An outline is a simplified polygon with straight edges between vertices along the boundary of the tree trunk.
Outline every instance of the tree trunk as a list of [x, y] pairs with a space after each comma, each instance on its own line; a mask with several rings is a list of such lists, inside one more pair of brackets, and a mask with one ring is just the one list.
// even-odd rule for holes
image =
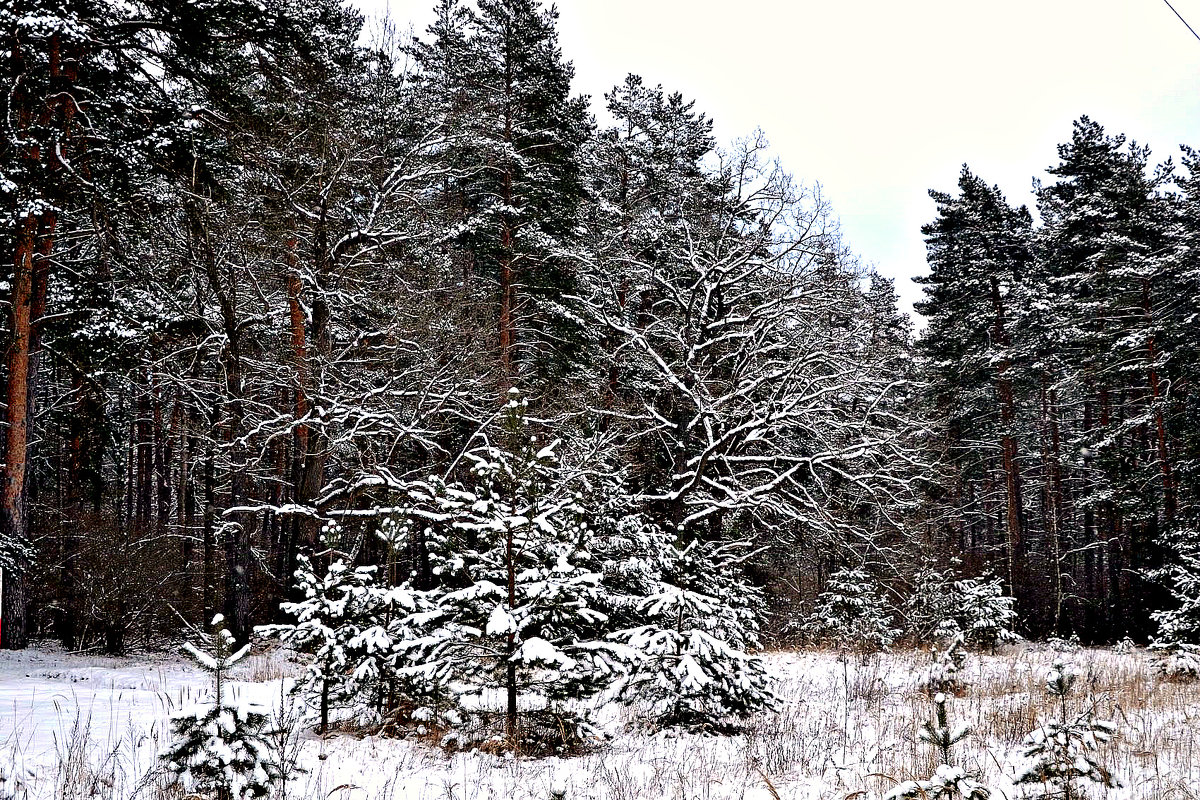
[[[36, 384], [39, 321], [44, 315], [51, 254], [57, 222], [57, 211], [50, 210], [26, 214], [18, 223], [14, 238], [12, 289], [10, 294], [11, 334], [8, 355], [6, 390], [7, 405], [2, 498], [0, 502], [0, 536], [22, 551], [29, 540], [26, 507], [29, 427], [34, 415], [34, 388]], [[63, 57], [60, 33], [51, 35], [48, 66], [52, 96], [41, 102], [28, 96], [25, 86], [19, 79], [9, 98], [9, 116], [15, 121], [19, 140], [30, 130], [35, 108], [40, 106], [39, 121], [43, 127], [56, 127], [63, 133], [57, 144], [61, 151], [46, 164], [51, 190], [61, 169], [60, 159], [66, 152], [75, 105], [72, 89], [77, 77], [77, 58]], [[27, 600], [25, 583], [27, 566], [23, 551], [14, 553], [6, 573], [0, 605], [3, 623], [0, 629], [0, 647], [25, 648], [28, 640]], [[34, 174], [38, 174], [44, 155], [41, 144], [35, 142], [26, 146], [23, 156]], [[11, 54], [10, 74], [20, 76], [25, 70], [25, 59], [20, 47], [14, 44]]]
[[[1002, 427], [1002, 463], [1005, 480], [1006, 502], [1006, 536], [1008, 560], [1008, 574], [1010, 589], [1027, 613], [1029, 609], [1024, 577], [1026, 557], [1022, 527], [1022, 505], [1017, 442], [1012, 429], [1015, 422], [1015, 409], [1012, 381], [1008, 374], [1011, 364], [1006, 352], [998, 364], [996, 377]], [[991, 293], [995, 316], [994, 325], [994, 339], [998, 347], [1006, 348], [1010, 345], [1005, 325], [1005, 316], [998, 278], [992, 277], [991, 282]]]
[[1050, 562], [1053, 569], [1052, 581], [1053, 591], [1053, 615], [1052, 630], [1057, 635], [1061, 633], [1061, 621], [1063, 601], [1063, 564], [1060, 527], [1061, 515], [1059, 510], [1060, 482], [1057, 477], [1058, 439], [1056, 426], [1052, 420], [1051, 399], [1047, 376], [1043, 373], [1041, 383], [1042, 437], [1042, 470], [1044, 505], [1044, 512], [1050, 551]]
[[[295, 425], [292, 438], [291, 476], [292, 480], [292, 501], [302, 507], [313, 498], [309, 495], [308, 463], [310, 455], [310, 432], [308, 422], [303, 422], [310, 410], [308, 394], [311, 380], [306, 335], [306, 320], [301, 301], [302, 284], [297, 264], [296, 238], [292, 237], [286, 242], [287, 273], [284, 278], [289, 310], [289, 321], [293, 366], [296, 376], [296, 386], [293, 391]], [[294, 513], [284, 520], [287, 531], [282, 568], [285, 585], [289, 587], [296, 568], [297, 549], [303, 537], [311, 547], [316, 534], [311, 525], [306, 526], [301, 516]]]
[[[499, 321], [500, 377], [499, 387], [501, 403], [506, 402], [508, 392], [514, 385], [516, 378], [515, 350], [516, 342], [515, 307], [516, 302], [515, 285], [515, 233], [510, 215], [514, 205], [512, 164], [505, 167], [503, 178], [503, 198], [505, 209], [502, 219], [499, 273], [500, 302]], [[506, 57], [505, 76], [504, 141], [511, 147], [513, 143], [513, 111], [512, 107], [513, 77], [511, 57]]]
[[[1174, 475], [1168, 448], [1168, 440], [1160, 396], [1161, 388], [1156, 365], [1155, 337], [1151, 335], [1147, 341], [1148, 359], [1148, 380], [1151, 394], [1150, 398], [1155, 427], [1156, 451], [1160, 467], [1163, 490], [1163, 506], [1165, 518], [1169, 521], [1173, 518], [1177, 510], [1177, 500]], [[1150, 283], [1148, 279], [1143, 281], [1143, 306], [1148, 322], [1152, 321]]]
[[[8, 354], [6, 395], [7, 411], [4, 461], [5, 465], [3, 496], [0, 506], [0, 522], [5, 539], [18, 547], [24, 546], [28, 539], [24, 509], [26, 463], [29, 419], [28, 397], [31, 339], [31, 316], [33, 297], [33, 277], [38, 219], [28, 215], [22, 222], [16, 236], [11, 298], [11, 337]], [[2, 626], [0, 632], [2, 646], [9, 649], [22, 649], [27, 643], [25, 580], [26, 563], [22, 555], [17, 555], [4, 577]]]
[[205, 458], [203, 524], [202, 544], [203, 548], [202, 589], [203, 624], [208, 627], [215, 613], [216, 592], [215, 555], [215, 464], [214, 455], [211, 444]]
[[[507, 640], [506, 655], [506, 737], [510, 747], [516, 750], [518, 746], [518, 696], [516, 674], [516, 665], [513, 659], [516, 646], [515, 632], [509, 631]], [[507, 588], [508, 592], [508, 610], [511, 615], [515, 607], [515, 577], [516, 573], [514, 537], [514, 532], [510, 523], [507, 527], [506, 544]]]

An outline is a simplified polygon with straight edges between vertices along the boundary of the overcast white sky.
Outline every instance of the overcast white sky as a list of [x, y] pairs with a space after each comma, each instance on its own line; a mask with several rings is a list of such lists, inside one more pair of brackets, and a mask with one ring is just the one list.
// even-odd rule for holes
[[[1056, 160], [1055, 145], [1069, 137], [1071, 120], [1085, 113], [1109, 128], [1151, 145], [1159, 160], [1175, 153], [1180, 142], [1200, 147], [1200, 44], [1161, 0], [580, 0], [560, 1], [560, 43], [576, 69], [576, 92], [591, 95], [597, 108], [605, 92], [631, 71], [691, 98], [716, 121], [718, 138], [728, 141], [762, 127], [787, 169], [806, 182], [819, 181], [841, 219], [848, 243], [883, 273], [894, 277], [906, 308], [921, 292], [910, 278], [925, 271], [921, 225], [934, 215], [927, 189], [953, 190], [962, 163], [1004, 190], [1013, 203], [1032, 203], [1031, 179]], [[412, 22], [423, 35], [433, 0], [352, 0], [369, 15], [389, 11], [398, 23]], [[1191, 24], [1200, 31], [1200, 0], [1170, 0]]]

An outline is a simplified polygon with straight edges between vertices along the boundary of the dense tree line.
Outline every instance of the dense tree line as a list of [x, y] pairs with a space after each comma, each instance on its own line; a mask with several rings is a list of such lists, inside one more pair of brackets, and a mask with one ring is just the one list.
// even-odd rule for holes
[[[1082, 118], [1037, 196], [1038, 222], [965, 168], [956, 195], [933, 193], [923, 334], [916, 343], [891, 283], [856, 261], [819, 191], [794, 181], [771, 156], [761, 133], [721, 148], [708, 118], [682, 97], [630, 75], [603, 98], [608, 122], [598, 124], [557, 42], [556, 12], [533, 0], [439, 0], [430, 29], [407, 39], [332, 0], [125, 3], [25, 0], [0, 12], [5, 34], [0, 242], [11, 255], [3, 291], [4, 478], [0, 519], [4, 647], [23, 647], [32, 635], [111, 651], [221, 615], [237, 643], [360, 574], [379, 603], [362, 612], [395, 653], [411, 651], [396, 602], [435, 603], [446, 625], [421, 632], [430, 663], [492, 675], [516, 696], [521, 633], [492, 623], [495, 602], [568, 650], [588, 641], [697, 642], [734, 664], [765, 621], [773, 634], [872, 628], [880, 640], [931, 635], [930, 608], [953, 596], [1008, 610], [992, 573], [1015, 598], [1022, 631], [1107, 638], [1150, 635], [1150, 612], [1173, 607], [1166, 591], [1190, 581], [1197, 498], [1196, 331], [1199, 156], [1186, 150], [1180, 171]], [[611, 631], [586, 612], [569, 625], [522, 582], [540, 569], [602, 611]], [[392, 702], [399, 681], [418, 694], [435, 688], [370, 655], [377, 708]], [[501, 631], [500, 662], [464, 658], [463, 628]], [[867, 599], [878, 608], [858, 619], [811, 619], [814, 609], [858, 609]], [[714, 699], [680, 700], [655, 684], [682, 719]]]
[[[592, 526], [614, 548], [628, 519], [695, 570], [736, 570], [777, 598], [810, 597], [841, 561], [883, 563], [904, 542], [921, 475], [920, 427], [912, 422], [908, 331], [889, 283], [861, 267], [843, 244], [824, 200], [773, 163], [761, 136], [718, 148], [710, 121], [683, 98], [631, 76], [605, 97], [611, 123], [598, 126], [557, 43], [556, 14], [533, 0], [439, 1], [432, 27], [410, 42], [384, 24], [373, 28], [335, 0], [130, 3], [30, 0], [0, 10], [6, 39], [0, 167], [3, 247], [12, 254], [4, 295], [4, 480], [0, 558], [4, 571], [4, 646], [22, 647], [31, 636], [56, 636], [69, 647], [120, 650], [131, 641], [223, 614], [231, 636], [244, 642], [254, 625], [280, 621], [280, 602], [300, 600], [293, 575], [343, 562], [384, 567], [384, 584], [430, 591], [475, 579], [445, 571], [446, 547], [482, 554], [480, 542], [446, 542], [437, 529], [411, 523], [433, 499], [429, 486], [473, 487], [480, 448], [491, 447], [517, 388], [532, 441], [556, 442], [558, 495], [606, 517]], [[489, 565], [520, 593], [512, 540]]]
[[929, 520], [943, 550], [958, 552], [1006, 577], [1028, 630], [1110, 640], [1154, 633], [1150, 612], [1172, 603], [1164, 576], [1195, 541], [1198, 488], [1197, 304], [1200, 299], [1200, 274], [1197, 270], [1197, 156], [1185, 147], [1181, 166], [1151, 163], [1149, 150], [1082, 117], [1058, 152], [1059, 162], [1049, 168], [1050, 182], [1035, 184], [1037, 225], [1028, 209], [1010, 207], [1000, 191], [964, 167], [956, 195], [933, 192], [938, 217], [925, 227], [930, 269], [920, 310], [930, 323], [920, 343], [940, 465]]

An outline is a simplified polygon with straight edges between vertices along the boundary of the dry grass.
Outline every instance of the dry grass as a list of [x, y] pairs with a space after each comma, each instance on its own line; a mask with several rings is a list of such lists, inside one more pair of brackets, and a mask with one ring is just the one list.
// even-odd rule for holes
[[[900, 780], [928, 776], [936, 764], [930, 747], [917, 738], [922, 723], [932, 715], [932, 705], [920, 682], [930, 663], [929, 653], [908, 651], [844, 660], [829, 651], [778, 652], [768, 656], [781, 675], [782, 711], [757, 718], [743, 735], [728, 737], [646, 733], [633, 724], [634, 709], [621, 712], [609, 722], [618, 735], [610, 746], [575, 758], [512, 758], [475, 752], [448, 754], [421, 743], [372, 736], [294, 737], [304, 727], [288, 697], [279, 697], [279, 722], [291, 732], [283, 739], [288, 761], [297, 766], [280, 797], [286, 800], [547, 800], [553, 787], [565, 784], [569, 800], [845, 800], [876, 800]], [[1073, 705], [1094, 703], [1097, 715], [1117, 721], [1120, 736], [1104, 753], [1104, 764], [1121, 778], [1126, 788], [1095, 792], [1096, 800], [1200, 800], [1200, 684], [1164, 682], [1155, 675], [1145, 651], [1082, 650], [1065, 655], [1082, 672]], [[1059, 654], [1037, 645], [1020, 645], [996, 655], [972, 655], [966, 669], [966, 690], [951, 702], [952, 717], [973, 727], [973, 733], [954, 750], [957, 761], [997, 790], [994, 798], [1042, 797], [1037, 790], [1023, 795], [1012, 784], [1018, 746], [1024, 736], [1057, 711], [1043, 691], [1044, 675]], [[0, 798], [74, 800], [181, 800], [147, 759], [163, 743], [144, 739], [162, 730], [119, 732], [98, 741], [85, 717], [64, 710], [56, 773], [43, 775], [36, 792], [7, 795], [0, 783]], [[247, 678], [286, 672], [286, 663], [275, 653], [245, 667]]]
[[90, 711], [76, 707], [72, 713], [60, 716], [59, 730], [54, 734], [54, 752], [50, 769], [26, 764], [21, 748], [12, 742], [7, 754], [9, 783], [0, 782], [0, 797], [4, 800], [34, 800], [45, 797], [57, 800], [106, 800], [110, 798], [125, 800], [180, 800], [184, 794], [169, 781], [157, 765], [155, 755], [164, 743], [158, 729], [140, 730], [132, 728], [120, 731], [109, 731], [102, 742], [96, 735]]
[[[972, 733], [955, 751], [960, 764], [982, 776], [1007, 797], [1021, 796], [1011, 783], [1017, 747], [1028, 732], [1059, 713], [1043, 689], [1045, 674], [1058, 657], [1074, 664], [1081, 674], [1071, 706], [1077, 711], [1093, 705], [1097, 717], [1115, 720], [1119, 727], [1118, 741], [1103, 751], [1103, 764], [1122, 778], [1124, 789], [1098, 791], [1095, 796], [1135, 800], [1200, 799], [1200, 683], [1172, 683], [1157, 678], [1145, 651], [1082, 650], [1065, 654], [1034, 645], [1021, 645], [997, 655], [973, 655], [969, 661], [966, 691], [950, 703], [953, 719], [970, 725]], [[920, 677], [931, 661], [926, 653], [912, 651], [876, 656], [863, 663], [853, 657], [829, 669], [830, 653], [779, 654], [780, 661], [812, 661], [814, 669], [790, 669], [782, 691], [791, 700], [780, 715], [760, 719], [748, 741], [748, 756], [778, 783], [795, 776], [817, 776], [845, 793], [885, 791], [897, 781], [929, 775], [935, 765], [932, 749], [918, 740], [920, 725], [933, 714], [930, 699], [920, 688]]]

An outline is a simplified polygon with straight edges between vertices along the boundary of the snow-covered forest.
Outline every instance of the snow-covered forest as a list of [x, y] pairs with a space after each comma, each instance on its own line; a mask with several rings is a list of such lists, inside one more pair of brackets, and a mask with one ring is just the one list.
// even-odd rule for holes
[[[932, 191], [921, 329], [899, 308], [895, 285], [859, 259], [816, 183], [788, 173], [762, 132], [722, 143], [704, 109], [650, 77], [627, 76], [600, 99], [576, 95], [553, 8], [536, 0], [437, 0], [433, 25], [412, 35], [333, 0], [21, 0], [0, 7], [5, 38], [0, 153], [0, 242], [9, 254], [2, 287], [0, 576], [0, 694], [0, 797], [331, 797], [351, 784], [373, 797], [1080, 797], [1197, 798], [1200, 632], [1200, 154], [1186, 147], [1171, 161], [1084, 116], [1066, 130], [1031, 211], [964, 166], [957, 189]], [[126, 701], [155, 732], [100, 746], [116, 756], [95, 766], [90, 720], [48, 743], [46, 704], [34, 687], [53, 679], [110, 681], [109, 736]], [[401, 778], [440, 750], [466, 754], [471, 789]], [[348, 736], [368, 735], [395, 778], [338, 772], [325, 757], [367, 758]], [[485, 759], [536, 759], [496, 783]], [[660, 786], [644, 771], [665, 758], [680, 774]], [[182, 690], [194, 701], [167, 709], [148, 698]], [[628, 783], [600, 752], [627, 755]], [[183, 643], [196, 668], [167, 659]], [[721, 790], [699, 775], [739, 775]]]

